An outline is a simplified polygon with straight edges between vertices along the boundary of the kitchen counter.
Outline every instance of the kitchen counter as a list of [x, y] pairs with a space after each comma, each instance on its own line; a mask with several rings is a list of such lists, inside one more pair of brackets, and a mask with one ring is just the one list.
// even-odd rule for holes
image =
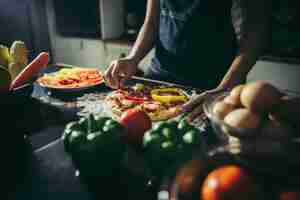
[[[95, 180], [87, 180], [77, 172], [75, 167], [71, 159], [65, 151], [62, 141], [60, 139], [66, 123], [78, 119], [77, 113], [80, 109], [78, 103], [78, 98], [68, 94], [63, 100], [57, 96], [49, 97], [46, 91], [35, 84], [33, 98], [29, 99], [23, 111], [24, 115], [23, 121], [21, 126], [26, 137], [26, 153], [21, 155], [19, 163], [21, 171], [16, 174], [21, 174], [17, 180], [17, 188], [15, 194], [9, 199], [14, 199], [19, 200], [23, 199], [34, 200], [63, 200], [67, 199], [80, 200], [113, 199], [148, 200], [157, 199], [157, 189], [160, 185], [156, 183], [149, 184], [149, 179], [140, 173], [136, 173], [130, 169], [123, 166], [112, 177]], [[99, 98], [111, 90], [105, 87], [99, 87], [96, 91]], [[290, 173], [297, 172], [293, 177], [283, 177], [283, 179], [288, 178], [290, 182], [293, 180], [298, 180], [299, 175], [298, 170], [294, 170], [289, 167]], [[279, 168], [286, 172], [282, 167], [281, 163], [285, 165], [288, 163], [273, 161], [275, 172]], [[278, 180], [272, 173], [268, 180], [275, 185]], [[261, 161], [262, 165], [270, 166], [270, 163]], [[256, 168], [260, 163], [255, 163], [251, 168]], [[262, 172], [257, 175], [263, 177]]]
[[[147, 187], [147, 180], [143, 177], [133, 174], [130, 170], [123, 168], [116, 172], [115, 176], [99, 180], [86, 180], [77, 174], [71, 159], [66, 153], [62, 142], [60, 138], [67, 122], [78, 119], [77, 113], [79, 109], [74, 102], [74, 98], [64, 99], [64, 101], [60, 100], [56, 97], [47, 97], [45, 91], [35, 84], [33, 97], [27, 107], [32, 111], [24, 122], [26, 125], [26, 140], [27, 148], [26, 161], [22, 167], [22, 176], [17, 179], [17, 191], [12, 199], [22, 199], [39, 200], [43, 199], [56, 200], [74, 199], [83, 200], [81, 199], [89, 200], [106, 198], [113, 199], [156, 199], [156, 193], [154, 187]], [[101, 88], [102, 93], [108, 92], [107, 88]], [[32, 120], [33, 118], [38, 120]]]

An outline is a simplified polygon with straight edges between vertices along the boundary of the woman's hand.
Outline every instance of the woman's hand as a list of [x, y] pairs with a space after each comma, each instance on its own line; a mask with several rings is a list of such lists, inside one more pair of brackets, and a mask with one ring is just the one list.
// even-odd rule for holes
[[136, 61], [132, 58], [123, 58], [116, 60], [112, 61], [106, 70], [104, 74], [105, 83], [110, 87], [117, 89], [123, 86], [123, 82], [127, 80], [133, 75], [137, 72], [137, 70], [138, 62]]
[[223, 89], [215, 88], [217, 89], [208, 90], [200, 94], [192, 96], [190, 100], [185, 105], [184, 103], [183, 108], [184, 112], [189, 113], [187, 116], [187, 120], [191, 122], [192, 121], [199, 117], [203, 116], [203, 109], [202, 105], [206, 98], [219, 92], [225, 90]]

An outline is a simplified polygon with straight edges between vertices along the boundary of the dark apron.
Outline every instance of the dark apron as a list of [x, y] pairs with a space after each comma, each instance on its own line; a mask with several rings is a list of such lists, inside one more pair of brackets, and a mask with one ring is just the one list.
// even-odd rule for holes
[[160, 18], [159, 33], [156, 42], [156, 52], [149, 70], [148, 77], [162, 80], [175, 82], [205, 89], [214, 88], [222, 79], [234, 58], [236, 53], [236, 41], [234, 31], [231, 20], [231, 1], [205, 0], [160, 0]]

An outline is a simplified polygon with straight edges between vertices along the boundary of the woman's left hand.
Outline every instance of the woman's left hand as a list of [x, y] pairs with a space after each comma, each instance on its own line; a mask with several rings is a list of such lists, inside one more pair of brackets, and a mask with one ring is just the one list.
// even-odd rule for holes
[[187, 103], [183, 105], [183, 111], [190, 114], [187, 115], [187, 120], [191, 122], [195, 120], [197, 118], [203, 116], [203, 109], [202, 105], [205, 100], [206, 99], [212, 95], [224, 90], [225, 89], [221, 89], [217, 88], [216, 89], [208, 90], [200, 94], [195, 95], [191, 97], [191, 98]]

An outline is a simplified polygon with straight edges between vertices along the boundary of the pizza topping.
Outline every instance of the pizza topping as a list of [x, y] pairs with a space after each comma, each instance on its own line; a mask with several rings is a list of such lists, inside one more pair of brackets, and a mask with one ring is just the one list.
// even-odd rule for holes
[[148, 100], [143, 97], [139, 97], [129, 96], [125, 95], [124, 98], [125, 99], [132, 101], [136, 103], [144, 103], [144, 101]]
[[143, 103], [145, 101], [150, 100], [149, 95], [146, 94], [142, 92], [137, 92], [129, 88], [130, 89], [122, 90], [117, 91], [121, 94], [123, 98], [134, 101], [141, 103]]
[[[185, 103], [188, 99], [188, 96], [184, 92], [184, 91], [178, 88], [173, 88], [162, 86], [145, 85], [141, 84], [133, 85], [135, 86], [120, 89], [116, 91], [111, 95], [107, 99], [115, 110], [114, 114], [118, 115], [120, 117], [121, 113], [131, 108], [137, 108], [142, 110], [146, 112], [150, 117], [152, 121], [157, 121], [166, 120], [175, 117], [181, 113], [181, 105]], [[113, 99], [118, 101], [116, 102], [112, 101]]]
[[121, 102], [124, 108], [130, 108], [136, 105], [136, 102], [130, 100], [124, 99], [122, 100], [121, 101]]
[[137, 83], [134, 87], [133, 85], [133, 90], [134, 90], [138, 92], [140, 91], [141, 92], [145, 89], [145, 85], [140, 83]]
[[161, 88], [159, 89], [155, 89], [151, 91], [151, 96], [154, 100], [165, 103], [175, 102], [182, 101], [180, 102], [185, 102], [187, 101], [187, 97], [186, 96], [180, 89], [174, 88]]
[[151, 102], [149, 103], [144, 103], [143, 106], [145, 108], [148, 110], [153, 110], [151, 111], [156, 110], [160, 108], [160, 104], [159, 104], [155, 102]]

